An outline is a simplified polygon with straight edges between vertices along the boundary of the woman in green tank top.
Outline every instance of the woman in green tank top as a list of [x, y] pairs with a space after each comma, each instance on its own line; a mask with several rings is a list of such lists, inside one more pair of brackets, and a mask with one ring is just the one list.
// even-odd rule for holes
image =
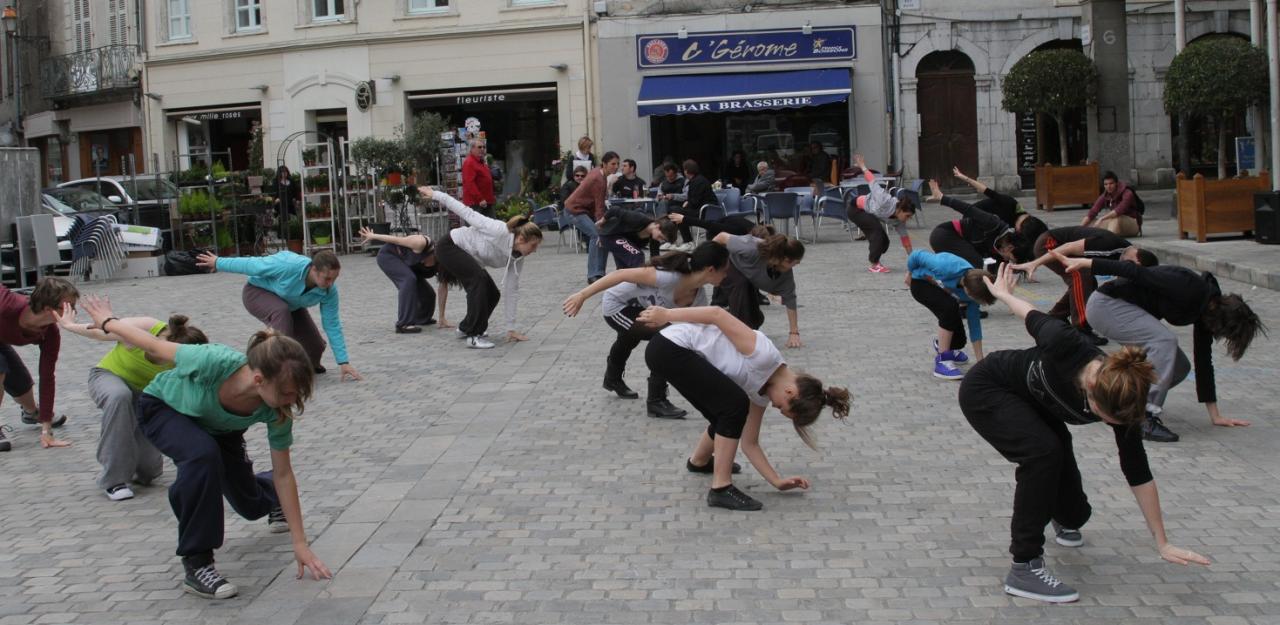
[[[73, 316], [64, 316], [59, 322], [61, 327], [70, 332], [99, 341], [117, 341], [116, 345], [90, 371], [88, 381], [89, 393], [103, 413], [96, 458], [103, 467], [96, 484], [115, 502], [134, 497], [130, 482], [147, 486], [163, 472], [163, 456], [145, 437], [137, 425], [136, 404], [142, 390], [157, 374], [173, 367], [173, 363], [146, 354], [143, 350], [128, 343], [115, 334], [90, 328], [88, 324], [76, 323]], [[119, 323], [143, 330], [156, 337], [176, 344], [205, 344], [209, 341], [200, 329], [188, 325], [188, 317], [174, 314], [167, 323], [150, 317], [122, 318]]]

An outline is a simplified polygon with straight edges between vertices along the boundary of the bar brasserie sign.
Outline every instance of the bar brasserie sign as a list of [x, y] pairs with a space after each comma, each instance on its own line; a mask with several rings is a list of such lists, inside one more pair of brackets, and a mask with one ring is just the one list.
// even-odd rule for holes
[[772, 64], [823, 61], [851, 60], [856, 58], [856, 36], [854, 26], [815, 28], [807, 35], [801, 28], [773, 30], [689, 33], [683, 39], [677, 34], [637, 35], [637, 62], [640, 69], [672, 67], [753, 64]]

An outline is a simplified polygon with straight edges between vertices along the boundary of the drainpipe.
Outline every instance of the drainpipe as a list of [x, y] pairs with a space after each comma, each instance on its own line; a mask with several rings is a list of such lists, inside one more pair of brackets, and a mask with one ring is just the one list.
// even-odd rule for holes
[[[1185, 0], [1174, 0], [1175, 41], [1175, 55], [1181, 52], [1186, 46], [1186, 30], [1185, 15], [1186, 11]], [[1190, 174], [1190, 165], [1186, 134], [1187, 130], [1186, 115], [1179, 115], [1177, 120], [1179, 131], [1179, 136], [1176, 148], [1178, 152], [1179, 169], [1186, 173]]]
[[1269, 61], [1270, 120], [1271, 126], [1270, 143], [1271, 173], [1273, 190], [1280, 190], [1280, 184], [1276, 184], [1280, 177], [1280, 119], [1280, 40], [1278, 15], [1277, 0], [1267, 0], [1267, 38]]
[[[1252, 133], [1254, 137], [1255, 153], [1255, 167], [1261, 170], [1267, 146], [1263, 112], [1260, 106], [1252, 106], [1249, 110], [1249, 125], [1252, 129]], [[1264, 38], [1264, 10], [1262, 0], [1249, 0], [1250, 18], [1250, 40], [1253, 45], [1261, 48], [1266, 45]]]

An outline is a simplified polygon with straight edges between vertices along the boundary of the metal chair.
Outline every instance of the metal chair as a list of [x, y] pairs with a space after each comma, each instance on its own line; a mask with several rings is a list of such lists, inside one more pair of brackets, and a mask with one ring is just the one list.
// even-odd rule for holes
[[572, 231], [574, 235], [572, 239], [575, 254], [581, 252], [579, 241], [581, 234], [577, 229], [567, 210], [562, 207], [557, 207], [555, 211], [559, 235], [559, 243], [558, 252], [562, 252], [565, 244], [565, 239], [566, 233]]
[[817, 242], [823, 218], [828, 217], [841, 222], [844, 229], [850, 234], [851, 240], [854, 240], [854, 228], [848, 216], [848, 209], [847, 196], [838, 188], [830, 187], [825, 190], [823, 195], [816, 200], [816, 220], [814, 242]]
[[751, 193], [742, 196], [740, 203], [740, 212], [732, 215], [751, 215], [757, 223], [761, 222], [765, 213], [765, 200], [763, 195]]
[[796, 192], [771, 192], [763, 195], [765, 212], [764, 217], [770, 224], [777, 219], [783, 219], [787, 225], [786, 232], [790, 235], [790, 223], [794, 220], [798, 231], [799, 225], [799, 197]]
[[802, 238], [801, 224], [799, 216], [808, 216], [814, 223], [816, 229], [816, 215], [814, 211], [815, 198], [813, 196], [812, 187], [789, 187], [784, 190], [788, 192], [796, 193], [798, 198], [797, 238]]

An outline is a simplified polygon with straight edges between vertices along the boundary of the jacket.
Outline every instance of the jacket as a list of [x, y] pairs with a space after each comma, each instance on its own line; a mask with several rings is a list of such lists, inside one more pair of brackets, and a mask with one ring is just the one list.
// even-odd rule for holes
[[688, 185], [686, 202], [687, 210], [691, 211], [695, 214], [706, 204], [718, 205], [719, 201], [711, 187], [711, 184], [706, 177], [699, 174], [690, 179]]
[[953, 226], [960, 235], [967, 241], [971, 243], [980, 254], [999, 257], [995, 247], [996, 241], [1007, 233], [1011, 233], [1013, 229], [997, 216], [979, 209], [967, 203], [949, 196], [944, 196], [940, 203], [962, 214], [963, 219], [953, 221]]
[[516, 314], [519, 291], [519, 279], [524, 259], [512, 256], [515, 234], [510, 231], [505, 222], [487, 217], [473, 210], [456, 199], [442, 192], [435, 192], [433, 198], [459, 217], [467, 225], [449, 231], [448, 235], [454, 243], [473, 257], [483, 266], [506, 269], [500, 287], [508, 331], [516, 331]]
[[469, 206], [477, 206], [484, 200], [490, 207], [496, 203], [492, 174], [483, 160], [469, 155], [464, 160], [462, 169], [463, 179], [462, 201]]
[[306, 277], [312, 262], [308, 257], [287, 251], [283, 251], [272, 255], [263, 257], [217, 258], [216, 267], [218, 271], [248, 275], [250, 285], [272, 292], [285, 301], [291, 311], [319, 305], [323, 327], [338, 364], [347, 364], [349, 360], [339, 314], [339, 297], [336, 284], [327, 288], [306, 288]]
[[1134, 218], [1141, 227], [1142, 223], [1142, 214], [1138, 212], [1134, 199], [1136, 194], [1125, 183], [1118, 181], [1115, 194], [1102, 193], [1095, 202], [1088, 213], [1088, 217], [1091, 221], [1097, 218], [1100, 212], [1105, 209], [1113, 210], [1119, 215]]
[[601, 168], [595, 168], [590, 171], [581, 183], [565, 201], [565, 208], [574, 214], [586, 214], [596, 221], [603, 219], [608, 193], [608, 185]]
[[766, 193], [774, 190], [776, 173], [772, 169], [768, 169], [763, 173], [759, 174], [751, 184], [747, 186], [746, 191], [752, 193]]
[[606, 211], [603, 224], [599, 229], [599, 236], [633, 236], [647, 228], [653, 221], [652, 217], [646, 213], [613, 206]]

